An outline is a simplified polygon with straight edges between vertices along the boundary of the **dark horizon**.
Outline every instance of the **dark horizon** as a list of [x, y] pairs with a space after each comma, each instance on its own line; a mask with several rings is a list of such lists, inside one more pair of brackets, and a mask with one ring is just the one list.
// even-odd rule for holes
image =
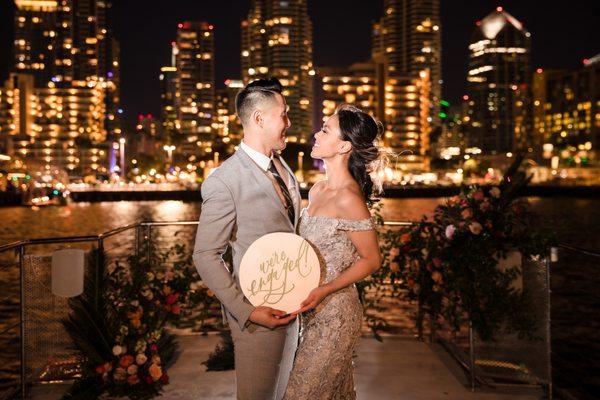
[[[240, 23], [248, 11], [250, 0], [228, 2], [226, 11], [221, 2], [213, 1], [199, 3], [191, 0], [181, 0], [167, 8], [159, 3], [149, 3], [138, 0], [114, 1], [114, 33], [121, 46], [121, 106], [124, 110], [126, 127], [135, 121], [138, 113], [160, 115], [160, 84], [158, 78], [160, 67], [168, 65], [170, 58], [170, 43], [175, 37], [177, 23], [186, 20], [205, 20], [215, 25], [216, 87], [221, 87], [226, 78], [240, 78]], [[440, 1], [440, 11], [442, 34], [442, 57], [443, 97], [455, 105], [465, 92], [469, 41], [477, 21], [501, 6], [522, 23], [532, 35], [532, 71], [538, 68], [580, 68], [584, 58], [590, 58], [600, 52], [596, 31], [600, 21], [600, 5], [590, 0], [572, 2], [568, 8], [520, 2], [515, 0], [497, 1], [465, 0], [458, 6], [447, 1]], [[368, 59], [370, 55], [370, 31], [372, 23], [383, 14], [383, 0], [364, 1], [350, 7], [342, 0], [321, 1], [308, 0], [308, 10], [313, 22], [314, 61], [316, 66], [343, 66]], [[15, 6], [11, 0], [0, 4], [0, 42], [9, 44], [0, 47], [0, 79], [5, 80], [12, 65], [13, 15]]]

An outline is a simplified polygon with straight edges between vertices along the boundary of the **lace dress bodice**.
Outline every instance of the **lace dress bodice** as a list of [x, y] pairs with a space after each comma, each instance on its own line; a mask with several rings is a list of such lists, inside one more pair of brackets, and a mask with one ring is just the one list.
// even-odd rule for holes
[[[354, 387], [352, 356], [360, 335], [363, 312], [355, 286], [351, 285], [328, 296], [313, 310], [302, 315], [301, 322], [300, 342], [284, 399], [289, 400], [301, 399], [346, 400], [356, 398]], [[365, 231], [375, 229], [372, 219], [349, 220], [323, 216], [310, 216], [305, 207], [301, 212], [299, 226], [299, 234], [311, 244], [319, 257], [321, 268], [321, 284], [330, 282], [355, 263], [359, 256], [355, 247], [347, 235], [347, 231]]]

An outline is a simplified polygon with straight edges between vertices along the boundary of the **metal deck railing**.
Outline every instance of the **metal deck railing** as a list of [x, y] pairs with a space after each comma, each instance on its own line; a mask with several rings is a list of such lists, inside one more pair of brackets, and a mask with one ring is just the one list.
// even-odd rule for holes
[[[29, 386], [42, 382], [71, 379], [77, 375], [78, 356], [64, 339], [66, 335], [60, 322], [68, 313], [67, 302], [52, 295], [49, 284], [50, 254], [58, 246], [79, 246], [87, 250], [98, 250], [95, 265], [86, 264], [86, 272], [102, 276], [106, 262], [132, 254], [143, 255], [150, 259], [152, 247], [166, 247], [175, 240], [192, 245], [198, 221], [148, 221], [128, 225], [97, 235], [73, 236], [24, 240], [0, 246], [0, 267], [9, 282], [0, 282], [0, 343], [3, 349], [0, 355], [0, 400], [17, 397], [26, 398]], [[544, 386], [548, 399], [553, 397], [552, 365], [554, 360], [551, 348], [553, 313], [551, 309], [552, 268], [567, 268], [575, 254], [591, 266], [596, 267], [600, 259], [600, 254], [565, 245], [553, 249], [554, 257], [549, 256], [536, 261], [528, 261], [527, 268], [532, 273], [524, 273], [524, 285], [534, 289], [535, 312], [540, 318], [538, 328], [539, 340], [532, 342], [513, 337], [504, 337], [498, 342], [491, 344], [479, 341], [471, 327], [467, 326], [456, 334], [445, 328], [431, 333], [430, 339], [439, 341], [465, 370], [473, 390], [478, 384], [497, 385], [513, 384]], [[391, 229], [414, 224], [405, 221], [387, 221], [383, 226]], [[101, 287], [95, 287], [95, 296], [101, 296]], [[560, 368], [571, 368], [564, 359]], [[569, 387], [576, 384], [567, 380], [563, 385]], [[594, 332], [586, 332], [592, 341]], [[419, 307], [413, 304], [415, 310]]]

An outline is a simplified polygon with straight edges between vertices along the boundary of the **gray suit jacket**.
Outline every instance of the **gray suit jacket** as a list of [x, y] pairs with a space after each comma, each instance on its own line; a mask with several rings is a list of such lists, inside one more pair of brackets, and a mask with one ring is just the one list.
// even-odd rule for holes
[[[203, 182], [201, 190], [203, 200], [193, 255], [194, 263], [205, 285], [212, 290], [228, 312], [234, 317], [242, 330], [247, 326], [248, 318], [254, 308], [244, 296], [239, 286], [239, 268], [241, 260], [249, 246], [257, 239], [266, 234], [276, 232], [290, 232], [295, 233], [300, 211], [300, 194], [298, 184], [294, 177], [295, 205], [295, 222], [291, 222], [270, 179], [250, 157], [240, 148]], [[233, 264], [233, 275], [227, 268], [222, 257], [228, 246], [232, 246]], [[293, 177], [293, 173], [287, 164], [281, 159], [283, 165]]]

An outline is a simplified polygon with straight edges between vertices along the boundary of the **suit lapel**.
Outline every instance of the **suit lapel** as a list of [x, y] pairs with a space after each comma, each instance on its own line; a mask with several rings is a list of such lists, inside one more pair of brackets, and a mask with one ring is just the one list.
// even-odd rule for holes
[[236, 154], [246, 169], [250, 172], [258, 187], [259, 187], [264, 191], [266, 195], [274, 201], [276, 206], [290, 226], [294, 228], [283, 205], [273, 185], [273, 182], [267, 177], [265, 172], [249, 157], [245, 151], [240, 148], [236, 152]]

